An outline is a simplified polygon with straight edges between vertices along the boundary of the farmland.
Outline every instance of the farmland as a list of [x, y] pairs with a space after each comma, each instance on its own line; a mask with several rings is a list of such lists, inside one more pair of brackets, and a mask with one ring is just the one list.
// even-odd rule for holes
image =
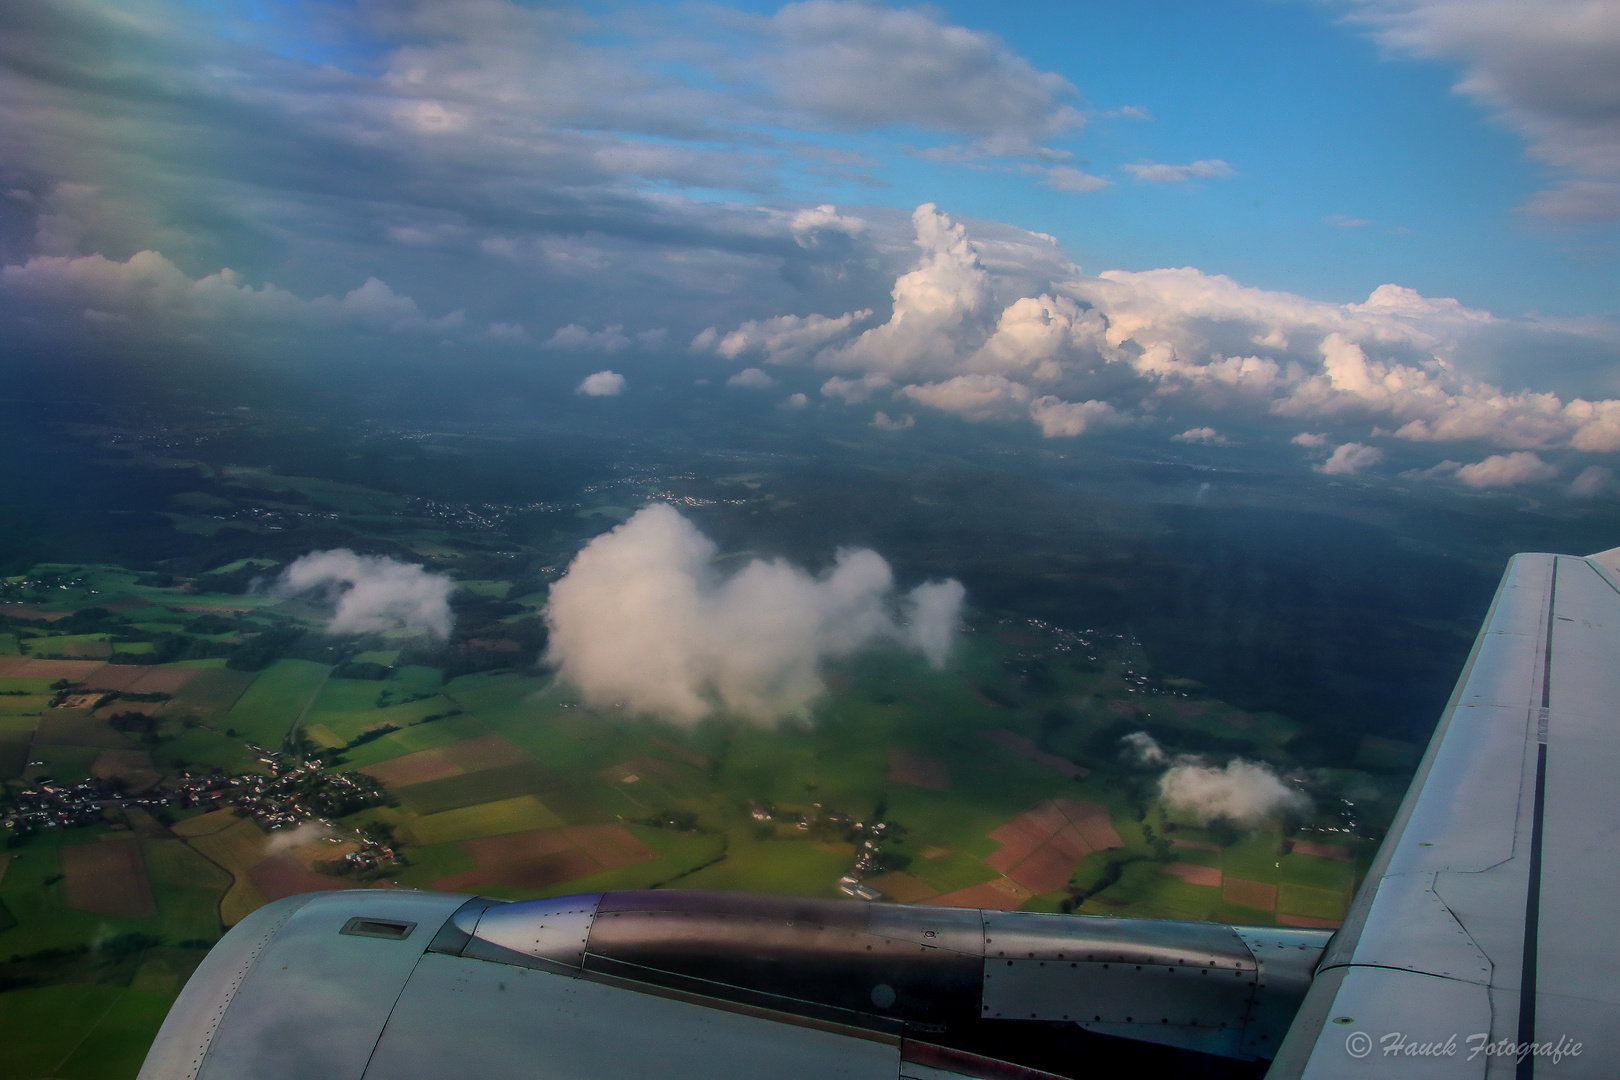
[[[38, 1039], [0, 1048], [0, 1077], [131, 1076], [155, 1025], [208, 944], [268, 899], [303, 889], [390, 886], [468, 891], [509, 899], [618, 888], [705, 888], [836, 897], [847, 874], [895, 901], [1306, 926], [1337, 924], [1403, 789], [1419, 747], [1397, 731], [1355, 736], [1334, 769], [1320, 767], [1311, 725], [1262, 694], [1242, 703], [1156, 665], [1155, 651], [1119, 619], [1094, 629], [1030, 615], [1041, 604], [988, 584], [946, 671], [882, 649], [828, 663], [825, 692], [805, 716], [768, 726], [725, 715], [686, 725], [584, 703], [541, 665], [545, 591], [582, 543], [653, 497], [687, 497], [712, 508], [703, 526], [733, 550], [781, 551], [810, 563], [863, 531], [840, 486], [743, 467], [708, 480], [667, 468], [580, 479], [563, 495], [541, 487], [475, 504], [263, 468], [136, 455], [132, 467], [183, 485], [165, 496], [174, 556], [160, 573], [105, 562], [37, 563], [0, 584], [0, 778], [9, 800], [48, 785], [100, 784], [71, 819], [9, 835], [0, 902], [0, 1025], [37, 1025]], [[455, 578], [455, 633], [443, 643], [395, 632], [322, 634], [327, 608], [255, 585], [307, 550], [341, 546], [392, 552]], [[1122, 754], [1122, 735], [1147, 730], [1169, 754], [1261, 760], [1311, 795], [1311, 810], [1249, 829], [1168, 810], [1157, 797], [1157, 771]], [[304, 804], [326, 776], [325, 794], [378, 791], [327, 813]], [[929, 503], [909, 502], [919, 536], [943, 526]], [[900, 570], [909, 577], [956, 570], [921, 560]], [[42, 950], [67, 950], [71, 957], [30, 962]]]

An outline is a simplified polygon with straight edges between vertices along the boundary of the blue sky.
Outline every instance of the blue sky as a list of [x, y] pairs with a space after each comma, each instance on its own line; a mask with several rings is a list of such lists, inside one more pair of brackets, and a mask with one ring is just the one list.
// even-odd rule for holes
[[[1050, 190], [1034, 176], [936, 165], [905, 150], [950, 141], [934, 132], [902, 129], [825, 141], [872, 155], [885, 189], [850, 183], [797, 186], [805, 199], [911, 208], [921, 195], [961, 213], [1058, 235], [1082, 266], [1133, 269], [1193, 265], [1262, 286], [1350, 302], [1390, 280], [1503, 313], [1616, 311], [1620, 260], [1612, 224], [1539, 221], [1520, 210], [1551, 174], [1526, 155], [1525, 140], [1495, 120], [1485, 106], [1454, 90], [1463, 65], [1399, 52], [1380, 45], [1344, 4], [1233, 2], [938, 4], [950, 23], [996, 35], [1038, 69], [1061, 74], [1076, 90], [1088, 123], [1053, 142], [1088, 170], [1123, 182], [1086, 197]], [[1139, 161], [1182, 162], [1212, 159], [1228, 161], [1236, 174], [1223, 180], [1174, 185], [1132, 184], [1119, 167]], [[767, 16], [779, 5], [746, 3], [737, 7]], [[1126, 108], [1142, 109], [1148, 118], [1118, 115]], [[624, 8], [603, 6], [605, 19]]]
[[13, 0], [0, 10], [0, 319], [15, 347], [55, 355], [194, 355], [219, 363], [374, 356], [419, 362], [517, 360], [569, 381], [612, 370], [609, 398], [668, 383], [670, 370], [731, 387], [740, 406], [862, 410], [898, 434], [919, 418], [1033, 425], [1049, 439], [1100, 437], [1122, 427], [1209, 447], [1269, 439], [1305, 469], [1479, 487], [1561, 484], [1580, 498], [1620, 493], [1608, 456], [1620, 452], [1620, 231], [1620, 7], [1600, 0], [1341, 0], [1326, 2], [948, 4], [923, 7], [829, 0], [784, 4], [542, 4], [496, 0]]

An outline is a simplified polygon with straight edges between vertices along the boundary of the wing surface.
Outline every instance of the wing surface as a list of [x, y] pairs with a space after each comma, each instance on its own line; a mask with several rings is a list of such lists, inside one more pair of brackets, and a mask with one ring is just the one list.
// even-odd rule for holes
[[1537, 554], [1515, 555], [1404, 804], [1343, 927], [1324, 954], [1315, 981], [1268, 1076], [1314, 1080], [1345, 1077], [1610, 1077], [1620, 1064], [1620, 737], [1620, 553], [1620, 549], [1588, 558]]

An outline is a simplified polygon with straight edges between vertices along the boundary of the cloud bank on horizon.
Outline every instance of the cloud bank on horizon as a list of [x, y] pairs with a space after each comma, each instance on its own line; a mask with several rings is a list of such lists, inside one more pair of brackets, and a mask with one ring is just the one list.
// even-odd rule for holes
[[[304, 8], [274, 0], [245, 15], [228, 2], [201, 19], [159, 0], [90, 6], [71, 0], [23, 0], [0, 7], [0, 321], [15, 342], [74, 343], [93, 353], [527, 358], [588, 398], [613, 398], [652, 365], [701, 364], [762, 408], [847, 407], [896, 434], [932, 412], [974, 423], [1017, 421], [1054, 440], [1133, 430], [1205, 448], [1295, 443], [1295, 457], [1330, 477], [1370, 476], [1433, 455], [1407, 476], [1481, 489], [1558, 481], [1581, 498], [1613, 494], [1613, 485], [1577, 480], [1620, 449], [1620, 327], [1610, 311], [1577, 317], [1507, 316], [1389, 282], [1354, 303], [1319, 301], [1190, 266], [1082, 271], [1049, 234], [940, 211], [928, 194], [970, 175], [1039, 222], [1031, 194], [1143, 219], [1254, 180], [1253, 166], [1222, 146], [1163, 146], [1149, 158], [1109, 135], [1110, 126], [1168, 124], [1173, 102], [1093, 107], [1070, 76], [1036, 67], [1011, 42], [933, 11], [843, 0], [805, 0], [768, 13], [653, 6], [607, 12], [481, 0], [386, 0], [315, 27]], [[1341, 24], [1397, 55], [1453, 65], [1458, 93], [1517, 133], [1546, 171], [1524, 195], [1525, 217], [1602, 230], [1620, 216], [1620, 7], [1583, 0], [1348, 0]], [[1370, 217], [1314, 213], [1339, 233], [1366, 231]]]
[[625, 523], [586, 544], [551, 590], [545, 614], [550, 632], [546, 660], [594, 706], [619, 705], [689, 723], [721, 711], [765, 722], [804, 715], [824, 689], [822, 663], [882, 644], [911, 649], [941, 668], [950, 656], [965, 593], [958, 581], [928, 582], [898, 594], [888, 562], [870, 549], [840, 549], [831, 568], [817, 576], [779, 559], [756, 559], [727, 574], [715, 566], [716, 545], [673, 508], [660, 504], [641, 509]]
[[[1508, 339], [1530, 339], [1542, 348], [1557, 348], [1566, 327], [1502, 318], [1393, 284], [1378, 287], [1364, 303], [1337, 305], [1250, 287], [1191, 268], [1086, 275], [1073, 266], [1038, 295], [999, 301], [997, 283], [963, 226], [927, 203], [912, 215], [920, 258], [893, 284], [891, 316], [873, 326], [869, 310], [746, 323], [727, 332], [708, 328], [694, 338], [693, 349], [780, 366], [803, 365], [828, 373], [822, 396], [854, 405], [875, 397], [928, 406], [972, 421], [1026, 417], [1052, 438], [1171, 416], [1226, 415], [1281, 430], [1306, 424], [1358, 425], [1405, 443], [1474, 443], [1511, 450], [1566, 449], [1591, 453], [1620, 452], [1620, 399], [1562, 398], [1552, 391], [1507, 391], [1470, 373], [1473, 352], [1506, 350]], [[1358, 441], [1335, 448], [1319, 470], [1330, 475], [1351, 475], [1378, 463], [1384, 451]], [[1207, 424], [1169, 438], [1219, 446], [1226, 438]], [[1488, 468], [1468, 474], [1484, 480], [1500, 473]]]

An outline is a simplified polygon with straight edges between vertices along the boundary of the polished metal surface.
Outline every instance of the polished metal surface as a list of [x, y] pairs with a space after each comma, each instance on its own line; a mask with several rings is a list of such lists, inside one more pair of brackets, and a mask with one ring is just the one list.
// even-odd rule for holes
[[898, 1041], [873, 1041], [633, 991], [543, 971], [436, 954], [424, 955], [393, 1010], [364, 1074], [365, 1080], [759, 1080], [894, 1080], [900, 1070]]
[[1313, 980], [1313, 976], [1331, 931], [1277, 927], [1234, 927], [1257, 962], [1256, 995], [1245, 1021], [1241, 1045], [1245, 1050], [1270, 1058], [1281, 1045]]
[[985, 954], [982, 1008], [985, 1018], [1076, 1022], [1092, 1030], [1228, 1056], [1241, 1056], [1241, 1030], [1255, 991], [1257, 963], [1238, 935], [1229, 927], [1207, 924], [994, 912], [985, 914]]
[[144, 1061], [137, 1080], [195, 1080], [220, 1023], [228, 1011], [238, 990], [278, 931], [313, 896], [308, 894], [278, 900], [251, 913], [210, 951], [192, 975], [166, 1017]]
[[982, 1010], [986, 1018], [1075, 1022], [1089, 1031], [1228, 1057], [1269, 1058], [1279, 1044], [1305, 991], [1329, 934], [1323, 931], [1228, 927], [1216, 924], [987, 912]]
[[429, 935], [420, 928], [404, 939], [346, 934], [342, 930], [355, 918], [437, 929], [465, 898], [442, 894], [392, 890], [318, 892], [280, 901], [256, 912], [231, 932], [208, 958], [173, 1008], [142, 1070], [144, 1080], [259, 1080], [358, 1080], [396, 999], [421, 956]]
[[[600, 894], [464, 909], [451, 918], [430, 951], [710, 999], [798, 1019], [970, 1047], [997, 1040], [997, 1025], [1068, 1025], [1102, 1035], [1240, 1059], [1268, 1059], [1275, 1050], [1329, 935], [1324, 931], [1226, 927], [1217, 924], [1000, 912], [667, 890]], [[1021, 1038], [1052, 1040], [1046, 1026]]]
[[[1416, 778], [1342, 930], [1336, 937], [1271, 1073], [1278, 1078], [1392, 1075], [1607, 1077], [1620, 1059], [1620, 941], [1611, 930], [1620, 892], [1620, 711], [1620, 559], [1612, 551], [1590, 559], [1537, 554], [1514, 557]], [[1549, 1048], [1580, 1042], [1579, 1054], [1525, 1061], [1473, 1048], [1529, 1043]], [[1447, 1043], [1459, 1049], [1427, 1060], [1383, 1047]], [[1374, 1046], [1364, 1059], [1348, 1052], [1346, 1040], [1360, 1031]]]
[[475, 959], [574, 973], [581, 969], [600, 893], [517, 904], [493, 905], [482, 910], [460, 955]]
[[[619, 892], [513, 903], [432, 893], [370, 890], [314, 894], [268, 906], [228, 935], [181, 998], [143, 1072], [144, 1080], [262, 1080], [529, 1075], [551, 1077], [762, 1075], [757, 1064], [774, 1053], [801, 1055], [769, 1076], [895, 1074], [898, 1053], [918, 1075], [1024, 1079], [1152, 1061], [1157, 1069], [1192, 1074], [1212, 1063], [1264, 1062], [1270, 1052], [1263, 1016], [1291, 1012], [1302, 988], [1297, 975], [1321, 950], [1325, 934], [1183, 923], [1040, 915], [681, 891]], [[674, 1072], [652, 1065], [685, 1061]]]
[[1216, 923], [1056, 915], [1021, 912], [984, 912], [985, 941], [984, 954], [988, 959], [1081, 960], [1131, 965], [1189, 966], [1253, 972], [1257, 963], [1231, 927]]

